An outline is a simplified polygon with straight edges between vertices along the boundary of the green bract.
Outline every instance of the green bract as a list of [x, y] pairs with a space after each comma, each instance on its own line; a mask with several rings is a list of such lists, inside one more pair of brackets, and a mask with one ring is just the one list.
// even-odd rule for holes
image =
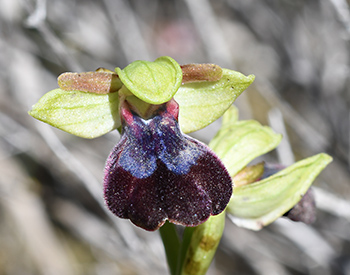
[[170, 100], [175, 94], [181, 85], [182, 79], [182, 70], [178, 63], [170, 57], [160, 57], [153, 62], [143, 61], [136, 61], [130, 64], [122, 70], [116, 67], [116, 71], [123, 84], [127, 87], [129, 91], [142, 100], [148, 103], [155, 104], [161, 104]]
[[118, 93], [101, 94], [97, 94], [75, 91], [65, 91], [61, 89], [55, 89], [44, 95], [32, 108], [32, 110], [28, 113], [35, 118], [74, 135], [85, 138], [94, 138], [103, 135], [120, 126], [120, 120], [118, 110], [119, 100]]
[[185, 257], [182, 264], [182, 275], [205, 274], [208, 269], [215, 254], [217, 248], [221, 239], [223, 233], [225, 222], [225, 211], [218, 215], [212, 216], [204, 223], [194, 228]]
[[226, 69], [223, 69], [223, 73], [222, 77], [219, 81], [207, 82], [198, 82], [185, 84], [180, 87], [178, 92], [173, 96], [180, 106], [179, 121], [181, 128], [184, 133], [192, 132], [203, 128], [210, 124], [223, 115], [223, 114], [242, 92], [253, 82], [255, 77], [253, 75], [245, 76], [238, 72]]
[[[302, 197], [306, 192], [316, 177], [325, 167], [331, 161], [331, 157], [326, 154], [320, 154], [315, 156], [301, 161], [264, 180], [240, 186], [236, 186], [233, 190], [233, 195], [226, 211], [232, 215], [232, 219], [237, 225], [251, 229], [258, 230], [277, 219], [297, 204]], [[224, 163], [230, 174], [233, 177], [249, 163], [255, 158], [275, 148], [279, 143], [281, 139], [281, 135], [274, 133], [269, 127], [261, 126], [257, 121], [237, 121], [238, 113], [235, 107], [232, 106], [224, 115], [221, 129], [210, 143], [210, 146]]]
[[[282, 136], [273, 132], [271, 128], [261, 125], [256, 121], [251, 120], [247, 121], [236, 121], [236, 112], [234, 106], [225, 113], [223, 120], [223, 124], [220, 130], [210, 143], [209, 145], [215, 152], [223, 162], [231, 176], [233, 177], [251, 161], [257, 157], [272, 150], [280, 143]], [[228, 117], [235, 118], [229, 121]]]
[[302, 197], [306, 192], [319, 173], [331, 162], [332, 158], [326, 154], [319, 154], [312, 157], [302, 160], [287, 168], [261, 181], [246, 185], [234, 188], [233, 195], [231, 200], [227, 208], [227, 212], [233, 215], [231, 220], [239, 226], [255, 230], [258, 230], [277, 219], [297, 204]]

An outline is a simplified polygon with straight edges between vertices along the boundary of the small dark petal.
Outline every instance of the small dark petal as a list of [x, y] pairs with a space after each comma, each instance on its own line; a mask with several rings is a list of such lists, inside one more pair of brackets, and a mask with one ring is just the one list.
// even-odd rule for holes
[[303, 222], [307, 224], [311, 224], [315, 222], [316, 218], [316, 206], [314, 197], [312, 189], [310, 188], [305, 194], [301, 200], [289, 211], [285, 214], [286, 217], [294, 221], [298, 221]]

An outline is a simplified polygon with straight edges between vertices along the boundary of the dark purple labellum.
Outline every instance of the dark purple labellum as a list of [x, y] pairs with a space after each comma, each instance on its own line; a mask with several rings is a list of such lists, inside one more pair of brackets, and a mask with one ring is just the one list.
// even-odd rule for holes
[[153, 118], [146, 120], [133, 113], [125, 101], [121, 106], [121, 117], [123, 125], [123, 131], [121, 139], [111, 153], [106, 163], [104, 183], [105, 200], [110, 210], [120, 218], [128, 218], [135, 224], [147, 230], [155, 230], [164, 224], [166, 219], [174, 223], [186, 226], [196, 226], [208, 219], [210, 215], [215, 215], [221, 213], [228, 203], [232, 194], [232, 183], [231, 178], [220, 160], [206, 145], [181, 133], [177, 120], [178, 116], [178, 104], [172, 100], [159, 109]]

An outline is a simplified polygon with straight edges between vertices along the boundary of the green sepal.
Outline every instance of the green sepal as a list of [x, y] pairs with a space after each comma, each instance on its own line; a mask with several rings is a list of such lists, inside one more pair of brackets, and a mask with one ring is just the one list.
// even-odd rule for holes
[[229, 173], [233, 177], [250, 162], [259, 156], [268, 152], [277, 147], [281, 140], [282, 136], [273, 132], [273, 131], [270, 127], [264, 126], [253, 120], [247, 120], [237, 121], [236, 109], [232, 106], [225, 114], [223, 120], [223, 124], [220, 130], [212, 140], [209, 145], [223, 162]]
[[119, 106], [119, 100], [118, 93], [100, 94], [88, 93], [77, 91], [67, 91], [60, 89], [55, 89], [45, 94], [32, 108], [28, 113], [35, 118], [62, 130], [74, 135], [85, 138], [95, 138], [103, 135], [120, 126], [120, 121], [118, 108]]
[[274, 221], [288, 211], [299, 202], [299, 201], [307, 191], [316, 177], [332, 160], [329, 155], [322, 153], [312, 157], [302, 160], [279, 172], [261, 181], [246, 185], [234, 188], [232, 197], [227, 208], [227, 212], [232, 215], [231, 218], [234, 223], [239, 226], [254, 230], [258, 230]]
[[204, 275], [208, 269], [211, 263], [223, 233], [225, 222], [225, 211], [224, 211], [218, 215], [212, 216], [205, 222], [194, 229], [185, 258], [182, 264], [182, 275], [190, 275], [194, 274], [199, 275]]
[[179, 118], [179, 123], [181, 128], [184, 133], [189, 133], [203, 128], [210, 124], [223, 115], [223, 114], [243, 91], [254, 81], [254, 75], [245, 76], [238, 72], [226, 69], [223, 69], [223, 74], [221, 79], [217, 81], [205, 82], [198, 82], [185, 84], [180, 87], [174, 98], [178, 103], [180, 107]]
[[152, 62], [138, 60], [130, 64], [122, 70], [119, 68], [115, 69], [122, 82], [128, 89], [131, 92], [137, 97], [146, 102], [152, 104], [161, 104], [170, 100], [175, 94], [181, 85], [182, 79], [182, 71], [180, 66], [174, 59], [164, 56], [166, 57], [161, 57]]

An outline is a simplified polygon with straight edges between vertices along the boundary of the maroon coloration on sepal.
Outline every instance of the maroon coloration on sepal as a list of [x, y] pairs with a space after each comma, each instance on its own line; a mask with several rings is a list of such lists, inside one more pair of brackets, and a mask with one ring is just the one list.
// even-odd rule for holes
[[106, 164], [104, 184], [105, 199], [108, 207], [114, 214], [121, 218], [128, 218], [136, 225], [150, 231], [158, 229], [167, 219], [171, 222], [187, 226], [196, 226], [207, 220], [209, 216], [221, 213], [225, 208], [232, 194], [232, 183], [231, 178], [220, 160], [207, 146], [181, 133], [177, 120], [178, 114], [178, 104], [173, 100], [161, 106], [152, 118], [148, 120], [143, 119], [131, 111], [127, 103], [123, 103], [121, 107], [121, 117], [123, 125], [123, 131], [121, 139], [110, 154]]
[[313, 194], [313, 190], [314, 189], [310, 188], [308, 190], [299, 202], [290, 210], [286, 213], [283, 215], [285, 216], [291, 220], [294, 221], [298, 222], [302, 222], [306, 224], [311, 224], [315, 222], [316, 220], [316, 206], [315, 199]]

